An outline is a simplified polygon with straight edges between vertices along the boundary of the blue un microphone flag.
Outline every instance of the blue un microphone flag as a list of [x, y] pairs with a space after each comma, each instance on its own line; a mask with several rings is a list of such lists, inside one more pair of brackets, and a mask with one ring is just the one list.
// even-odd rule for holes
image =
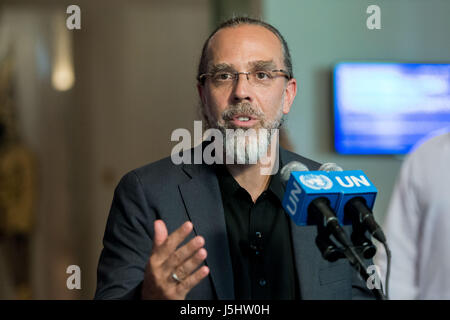
[[348, 171], [333, 171], [329, 172], [323, 171], [304, 171], [292, 172], [288, 181], [282, 204], [285, 210], [297, 225], [302, 226], [314, 224], [314, 220], [308, 216], [308, 208], [312, 201], [317, 198], [325, 198], [329, 200], [329, 206], [336, 214], [339, 224], [344, 225], [348, 225], [352, 223], [351, 217], [345, 215], [345, 206], [349, 200], [359, 197], [365, 201], [367, 207], [372, 211], [377, 193], [377, 189], [364, 173], [362, 170], [350, 170]]
[[340, 196], [339, 203], [335, 212], [341, 225], [348, 225], [352, 224], [352, 219], [345, 208], [346, 204], [352, 199], [357, 197], [362, 199], [368, 209], [372, 210], [374, 206], [377, 193], [377, 189], [362, 170], [350, 170], [338, 172], [339, 171], [328, 172], [328, 175], [333, 182], [340, 188]]
[[336, 209], [338, 204], [340, 193], [339, 195], [340, 190], [331, 180], [328, 176], [327, 172], [323, 171], [294, 171], [291, 174], [286, 187], [286, 191], [282, 203], [283, 207], [297, 225], [302, 226], [314, 224], [308, 215], [308, 208], [312, 201], [318, 198], [327, 198], [329, 201], [329, 205], [332, 210]]

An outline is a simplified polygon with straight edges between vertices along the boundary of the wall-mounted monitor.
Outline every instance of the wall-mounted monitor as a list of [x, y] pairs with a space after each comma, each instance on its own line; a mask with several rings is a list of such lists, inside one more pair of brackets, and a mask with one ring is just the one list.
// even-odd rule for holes
[[450, 127], [450, 64], [412, 63], [364, 62], [342, 62], [335, 65], [333, 81], [334, 93], [334, 138], [336, 151], [341, 154], [406, 154], [416, 142], [431, 132], [446, 127]]

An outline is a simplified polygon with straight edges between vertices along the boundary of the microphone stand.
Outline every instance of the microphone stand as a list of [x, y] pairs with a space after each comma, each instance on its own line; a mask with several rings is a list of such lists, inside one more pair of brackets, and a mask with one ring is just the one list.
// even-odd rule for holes
[[[362, 258], [356, 250], [345, 232], [339, 224], [335, 214], [329, 206], [329, 201], [325, 198], [316, 198], [311, 204], [309, 208], [315, 215], [308, 215], [311, 216], [324, 218], [317, 221], [324, 220], [324, 224], [326, 228], [344, 247], [343, 252], [344, 256], [348, 259], [352, 267], [356, 269], [366, 283], [370, 276], [367, 271], [367, 267]], [[381, 288], [375, 288], [371, 290], [377, 300], [387, 300]]]

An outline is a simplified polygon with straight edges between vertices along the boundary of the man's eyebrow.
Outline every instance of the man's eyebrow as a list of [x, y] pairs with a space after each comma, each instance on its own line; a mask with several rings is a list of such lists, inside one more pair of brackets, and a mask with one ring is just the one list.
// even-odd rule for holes
[[208, 73], [214, 73], [226, 71], [234, 71], [234, 68], [230, 65], [226, 63], [221, 63], [217, 64], [210, 66]]
[[[276, 69], [276, 65], [273, 60], [258, 60], [256, 61], [252, 61], [248, 63], [249, 67], [254, 70], [271, 70]], [[210, 66], [208, 69], [209, 69], [208, 73], [227, 72], [234, 72], [235, 70], [232, 65], [225, 63], [218, 63], [220, 64], [215, 64]]]
[[252, 69], [257, 70], [271, 70], [276, 69], [276, 65], [273, 60], [266, 61], [262, 60], [257, 60], [259, 61], [253, 61], [248, 63], [248, 64]]

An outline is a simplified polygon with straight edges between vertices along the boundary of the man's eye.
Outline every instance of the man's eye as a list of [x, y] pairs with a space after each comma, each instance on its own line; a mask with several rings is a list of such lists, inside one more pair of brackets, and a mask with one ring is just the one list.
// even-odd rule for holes
[[231, 80], [233, 76], [232, 75], [231, 73], [219, 73], [214, 76], [214, 78], [215, 80], [220, 81], [224, 81]]
[[256, 78], [259, 80], [266, 80], [271, 78], [271, 76], [269, 72], [262, 71], [258, 71], [257, 73], [256, 71]]

